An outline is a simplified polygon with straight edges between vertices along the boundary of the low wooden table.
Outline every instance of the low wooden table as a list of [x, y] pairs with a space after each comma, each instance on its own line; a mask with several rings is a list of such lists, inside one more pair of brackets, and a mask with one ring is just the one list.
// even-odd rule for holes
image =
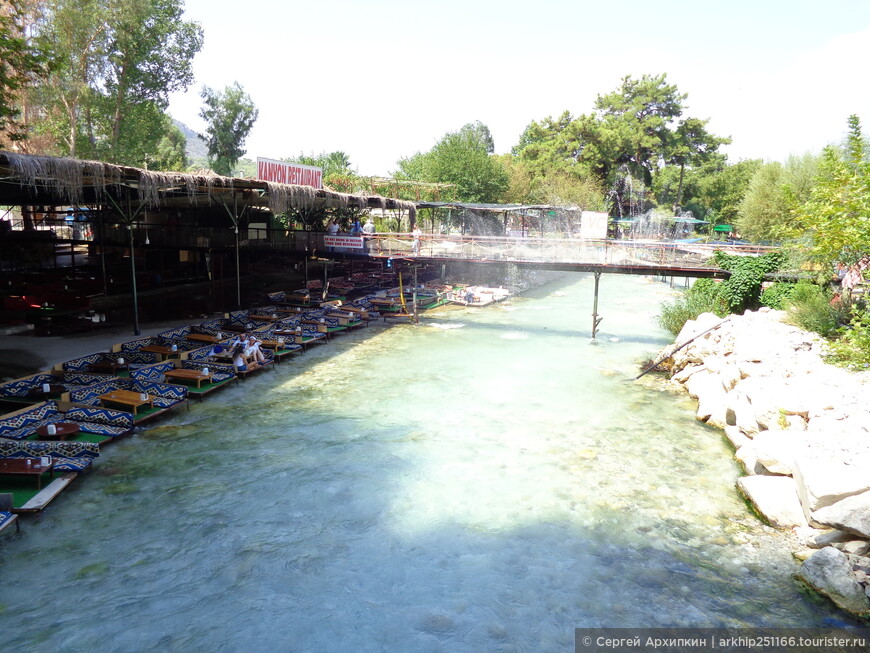
[[195, 381], [197, 389], [201, 387], [201, 383], [206, 379], [210, 384], [213, 375], [211, 372], [204, 374], [201, 370], [184, 368], [178, 368], [164, 373], [164, 377], [186, 381]]
[[201, 342], [212, 343], [212, 344], [220, 342], [217, 336], [213, 335], [197, 333], [193, 333], [186, 336], [186, 339]]
[[103, 405], [112, 404], [118, 404], [130, 407], [135, 416], [139, 407], [147, 404], [149, 407], [153, 407], [153, 396], [147, 395], [147, 399], [141, 399], [139, 392], [124, 390], [115, 390], [98, 396]]
[[42, 425], [35, 430], [38, 440], [65, 440], [79, 434], [80, 428], [78, 424], [70, 422], [56, 422], [54, 425], [57, 432], [53, 435], [49, 434], [48, 425]]
[[100, 362], [89, 364], [89, 370], [93, 372], [117, 374], [118, 372], [129, 369], [126, 364], [121, 364], [115, 361], [100, 361]]
[[42, 484], [42, 475], [47, 472], [51, 472], [53, 478], [53, 460], [48, 466], [43, 466], [40, 458], [7, 458], [5, 459], [0, 459], [0, 476], [36, 476], [38, 489], [41, 490]]
[[281, 318], [276, 315], [275, 316], [271, 315], [261, 314], [252, 314], [247, 317], [252, 320], [261, 321], [272, 322], [277, 321]]
[[154, 353], [167, 358], [180, 355], [180, 350], [174, 350], [170, 346], [157, 345], [147, 345], [140, 348], [139, 351], [149, 353]]
[[49, 389], [47, 392], [42, 389], [42, 384], [29, 390], [27, 394], [28, 398], [41, 400], [54, 399], [59, 398], [62, 393], [66, 390], [64, 386], [60, 384], [49, 384]]

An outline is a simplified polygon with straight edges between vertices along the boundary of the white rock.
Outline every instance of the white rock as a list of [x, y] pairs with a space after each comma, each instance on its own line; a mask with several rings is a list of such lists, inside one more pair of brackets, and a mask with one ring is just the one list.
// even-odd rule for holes
[[806, 451], [810, 445], [809, 442], [819, 434], [799, 430], [768, 430], [760, 433], [753, 437], [752, 445], [756, 459], [762, 464], [767, 471], [773, 474], [792, 475], [796, 456]]
[[759, 426], [756, 420], [753, 408], [745, 392], [740, 389], [740, 384], [737, 384], [731, 391], [727, 393], [725, 399], [726, 419], [726, 423], [735, 425], [742, 432], [751, 437], [760, 431]]
[[819, 433], [808, 440], [806, 449], [795, 454], [793, 469], [794, 477], [798, 485], [798, 492], [806, 517], [811, 520], [811, 513], [849, 497], [870, 490], [870, 442], [866, 433], [860, 432]]
[[847, 556], [833, 547], [826, 547], [816, 552], [802, 564], [798, 577], [809, 586], [829, 598], [838, 606], [850, 613], [859, 616], [867, 616], [870, 612], [870, 602], [863, 588], [854, 575]]
[[764, 474], [765, 470], [763, 466], [758, 462], [754, 448], [750, 445], [739, 448], [736, 452], [734, 456], [737, 461], [741, 463], [747, 475], [752, 476], [759, 474]]
[[870, 540], [870, 491], [845, 498], [829, 506], [818, 509], [812, 513], [812, 518], [820, 523]]
[[780, 528], [805, 527], [807, 523], [797, 497], [796, 486], [793, 478], [782, 476], [756, 476], [740, 477], [737, 483], [740, 490], [766, 520], [773, 526]]
[[739, 426], [726, 425], [724, 428], [725, 435], [735, 449], [736, 450], [751, 443], [752, 440], [740, 430]]

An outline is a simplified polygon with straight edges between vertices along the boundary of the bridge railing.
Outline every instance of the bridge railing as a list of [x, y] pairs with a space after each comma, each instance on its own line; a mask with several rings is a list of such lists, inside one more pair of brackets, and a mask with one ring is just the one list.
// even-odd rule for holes
[[619, 240], [596, 240], [573, 238], [531, 238], [424, 234], [420, 237], [418, 252], [414, 252], [414, 238], [407, 233], [381, 233], [371, 237], [368, 248], [370, 254], [395, 257], [414, 256], [421, 258], [449, 258], [473, 260], [623, 265], [639, 265], [696, 268], [710, 267], [709, 261], [717, 249], [738, 255], [756, 256], [776, 248], [725, 244], [713, 244]]

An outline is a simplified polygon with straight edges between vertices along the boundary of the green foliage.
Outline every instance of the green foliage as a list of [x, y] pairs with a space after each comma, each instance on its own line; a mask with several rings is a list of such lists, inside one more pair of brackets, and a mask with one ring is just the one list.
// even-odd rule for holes
[[23, 22], [25, 13], [21, 0], [7, 0], [0, 8], [0, 147], [5, 146], [4, 140], [15, 141], [21, 140], [25, 137], [24, 126], [21, 122], [21, 96], [34, 78], [43, 78], [49, 73], [48, 55], [39, 42], [26, 38]]
[[800, 282], [794, 286], [790, 297], [785, 304], [789, 321], [800, 328], [817, 333], [822, 336], [828, 337], [834, 333], [838, 326], [842, 310], [832, 303], [830, 295], [817, 285], [805, 282]]
[[861, 309], [856, 306], [852, 310], [848, 326], [839, 329], [838, 333], [839, 337], [828, 345], [827, 358], [830, 362], [849, 368], [865, 368], [870, 367], [870, 313], [865, 309]]
[[792, 283], [775, 283], [761, 292], [760, 304], [777, 310], [784, 310], [793, 294], [796, 285]]
[[459, 131], [446, 134], [428, 153], [419, 153], [398, 162], [399, 169], [394, 175], [397, 179], [453, 184], [457, 187], [456, 200], [471, 202], [497, 202], [508, 188], [510, 182], [507, 172], [499, 159], [491, 154], [493, 143], [487, 127], [481, 122], [465, 124]]
[[[706, 220], [713, 224], [735, 224], [739, 206], [743, 199], [750, 181], [755, 172], [762, 162], [758, 160], [746, 160], [730, 165], [725, 163], [723, 155], [719, 155], [700, 166], [686, 169], [681, 206], [682, 210], [690, 211], [697, 218]], [[680, 175], [680, 169], [674, 166], [669, 166], [661, 170], [655, 177], [653, 189], [658, 204], [668, 206], [676, 204]]]
[[231, 176], [236, 163], [245, 152], [243, 148], [244, 142], [258, 116], [258, 112], [249, 96], [237, 81], [232, 86], [228, 86], [220, 92], [204, 86], [201, 95], [204, 101], [204, 106], [200, 111], [200, 115], [207, 123], [206, 133], [203, 137], [206, 141], [213, 170], [218, 174]]
[[741, 312], [747, 309], [755, 309], [760, 305], [761, 287], [765, 274], [779, 269], [786, 260], [786, 256], [782, 251], [770, 252], [759, 257], [728, 255], [721, 251], [716, 251], [713, 257], [713, 264], [723, 269], [731, 271], [731, 277], [722, 284], [722, 295], [731, 312]]
[[674, 335], [678, 335], [686, 322], [695, 319], [703, 313], [708, 312], [724, 317], [729, 313], [728, 306], [722, 294], [723, 283], [717, 282], [710, 279], [698, 279], [683, 295], [670, 302], [663, 302], [658, 320], [660, 326]]
[[801, 205], [811, 197], [815, 177], [818, 170], [819, 158], [811, 154], [800, 157], [790, 156], [785, 165], [775, 162], [762, 165], [754, 175], [740, 205], [736, 225], [742, 237], [755, 241], [778, 240], [788, 236], [792, 236], [800, 230], [800, 224], [794, 219]]
[[840, 261], [850, 266], [870, 251], [870, 165], [867, 161], [867, 148], [858, 117], [853, 115], [849, 119], [849, 133], [846, 151], [841, 153], [832, 147], [825, 148], [822, 155], [817, 183], [809, 198], [798, 214], [800, 225], [808, 231], [812, 239], [808, 252], [812, 259], [826, 267]]
[[193, 82], [192, 59], [202, 46], [202, 31], [198, 24], [183, 20], [183, 0], [49, 0], [45, 5], [45, 16], [39, 27], [41, 38], [51, 45], [56, 64], [50, 77], [33, 92], [34, 101], [42, 107], [40, 132], [53, 134], [60, 154], [89, 158], [96, 158], [129, 165], [148, 165], [164, 156], [158, 153], [161, 141], [177, 139], [165, 114], [170, 92], [186, 89]]
[[[628, 175], [640, 181], [645, 188], [650, 188], [657, 175], [671, 165], [677, 170], [669, 198], [674, 205], [681, 205], [685, 178], [688, 169], [719, 159], [717, 152], [719, 146], [729, 141], [706, 132], [706, 121], [682, 117], [686, 95], [679, 92], [676, 86], [668, 83], [666, 74], [655, 76], [644, 75], [640, 79], [624, 78], [619, 89], [596, 99], [595, 113], [574, 118], [567, 111], [555, 119], [549, 117], [540, 122], [529, 123], [514, 151], [514, 155], [527, 166], [534, 178], [543, 178], [556, 174], [569, 174], [578, 178], [593, 178], [603, 187], [612, 188], [620, 176]], [[630, 214], [630, 206], [618, 206], [619, 214]], [[613, 196], [619, 201], [625, 200], [625, 194], [617, 192]]]

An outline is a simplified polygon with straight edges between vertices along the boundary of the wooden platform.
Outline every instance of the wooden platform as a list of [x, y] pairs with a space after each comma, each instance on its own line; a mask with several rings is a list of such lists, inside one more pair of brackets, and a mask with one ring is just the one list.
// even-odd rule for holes
[[77, 474], [73, 472], [67, 472], [54, 479], [39, 492], [20, 507], [14, 508], [13, 512], [19, 513], [26, 512], [37, 512], [43, 509], [55, 498], [76, 478]]

